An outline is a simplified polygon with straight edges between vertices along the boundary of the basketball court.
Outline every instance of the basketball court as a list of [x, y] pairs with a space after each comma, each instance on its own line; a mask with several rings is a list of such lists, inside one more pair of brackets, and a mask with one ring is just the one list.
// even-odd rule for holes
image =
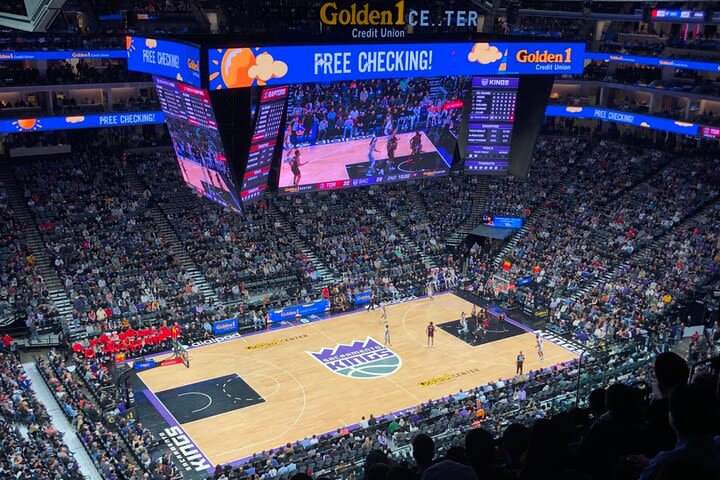
[[[577, 358], [574, 353], [545, 340], [545, 359], [541, 363], [535, 351], [535, 338], [532, 333], [516, 327], [479, 345], [458, 333], [454, 325], [462, 311], [471, 312], [472, 304], [450, 293], [387, 306], [392, 346], [384, 347], [384, 326], [380, 321], [380, 310], [362, 311], [223, 341], [190, 349], [190, 367], [176, 365], [143, 371], [138, 375], [144, 384], [136, 388], [140, 421], [147, 425], [160, 414], [170, 430], [154, 427], [169, 445], [168, 437], [183, 437], [173, 443], [189, 460], [201, 458], [200, 463], [179, 459], [189, 475], [198, 466], [226, 464], [262, 451], [360, 422], [362, 416], [378, 416], [403, 409], [515, 374], [515, 357], [521, 350], [526, 354], [525, 371]], [[431, 320], [436, 324], [434, 347], [428, 349], [425, 328]]]
[[[368, 154], [371, 138], [365, 138], [308, 146], [298, 147], [301, 153], [301, 162], [308, 162], [300, 167], [302, 177], [299, 185], [311, 184], [331, 180], [338, 181], [361, 177], [365, 175], [369, 168]], [[420, 131], [422, 138], [422, 148], [426, 155], [421, 164], [413, 167], [407, 165], [404, 161], [411, 156], [410, 139], [414, 136], [414, 132], [397, 135], [399, 141], [395, 155], [398, 162], [400, 173], [406, 173], [415, 171], [445, 168], [449, 166], [424, 131]], [[380, 161], [387, 159], [387, 136], [378, 136], [376, 145], [375, 160]], [[285, 163], [280, 170], [279, 187], [293, 186], [293, 173]], [[296, 147], [283, 152], [283, 163], [290, 152], [294, 152]]]

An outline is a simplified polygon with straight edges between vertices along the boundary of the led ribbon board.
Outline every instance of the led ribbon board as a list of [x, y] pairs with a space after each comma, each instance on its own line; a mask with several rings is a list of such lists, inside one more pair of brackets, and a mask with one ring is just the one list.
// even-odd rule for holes
[[111, 127], [165, 123], [165, 114], [160, 111], [147, 112], [103, 114], [64, 116], [25, 118], [20, 119], [0, 120], [0, 133], [12, 133], [38, 131], [62, 130], [86, 128]]
[[583, 72], [586, 45], [579, 43], [512, 43], [504, 42], [462, 43], [387, 44], [300, 46], [212, 49], [208, 50], [209, 90], [258, 86], [368, 79], [467, 75], [540, 74], [579, 74]]
[[89, 51], [0, 51], [0, 61], [47, 60], [91, 59], [126, 59], [128, 56], [127, 50], [93, 50]]
[[591, 60], [611, 62], [625, 63], [638, 65], [653, 66], [669, 68], [683, 69], [716, 72], [720, 72], [720, 63], [703, 62], [678, 59], [663, 58], [628, 55], [587, 52], [585, 56], [587, 60]]
[[698, 135], [699, 127], [697, 124], [683, 121], [650, 116], [603, 108], [549, 105], [546, 109], [545, 116], [551, 116], [568, 117], [600, 120], [637, 126], [647, 128], [694, 136]]

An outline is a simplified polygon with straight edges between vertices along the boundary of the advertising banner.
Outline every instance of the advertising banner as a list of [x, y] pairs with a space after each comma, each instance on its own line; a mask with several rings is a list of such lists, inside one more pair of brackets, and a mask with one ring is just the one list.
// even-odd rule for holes
[[653, 129], [694, 136], [698, 135], [699, 126], [696, 124], [679, 120], [675, 120], [627, 112], [595, 107], [564, 106], [550, 105], [546, 108], [545, 116], [552, 116], [569, 117], [601, 120], [638, 126]]
[[510, 217], [494, 216], [491, 221], [492, 226], [506, 228], [514, 228], [512, 229], [522, 228], [523, 224], [522, 218], [516, 217]]
[[324, 312], [330, 308], [330, 302], [327, 300], [320, 300], [306, 304], [283, 308], [281, 309], [270, 311], [268, 315], [269, 321], [274, 322], [279, 322], [287, 320], [294, 320], [294, 319]]
[[239, 327], [239, 323], [237, 319], [227, 319], [225, 320], [217, 321], [212, 324], [213, 332], [216, 335], [222, 335], [233, 332], [237, 331]]
[[128, 54], [127, 50], [93, 50], [89, 51], [0, 51], [0, 61], [47, 60], [91, 59], [128, 59]]
[[663, 67], [681, 69], [697, 70], [715, 72], [720, 72], [720, 63], [703, 62], [677, 59], [650, 57], [616, 54], [587, 52], [585, 55], [586, 59], [591, 60], [626, 63], [638, 65]]
[[208, 54], [210, 90], [268, 85], [369, 79], [467, 75], [541, 74], [582, 74], [585, 55], [585, 45], [580, 43], [514, 43], [502, 42], [480, 43], [457, 43], [387, 44], [296, 46], [209, 49]]
[[149, 112], [123, 113], [62, 116], [29, 118], [0, 120], [0, 133], [12, 133], [38, 131], [63, 130], [85, 128], [110, 127], [164, 123], [165, 115], [160, 111], [153, 111]]
[[354, 304], [357, 306], [365, 305], [370, 303], [372, 298], [372, 291], [365, 291], [358, 293], [354, 294], [353, 299]]
[[177, 80], [197, 87], [201, 87], [200, 74], [200, 50], [198, 46], [172, 41], [140, 37], [128, 37], [126, 39], [127, 49], [128, 69], [157, 75]]
[[142, 370], [154, 367], [156, 364], [155, 360], [151, 359], [149, 360], [141, 360], [134, 362], [133, 367], [134, 370]]

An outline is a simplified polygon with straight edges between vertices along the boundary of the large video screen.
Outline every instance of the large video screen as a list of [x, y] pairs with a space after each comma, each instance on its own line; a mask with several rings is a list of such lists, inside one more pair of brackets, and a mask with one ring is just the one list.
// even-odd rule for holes
[[424, 78], [345, 81], [326, 83], [297, 84], [290, 87], [278, 184], [280, 194], [351, 187], [408, 180], [449, 173], [457, 143], [458, 128], [464, 105], [463, 100], [469, 84], [469, 77], [430, 77]]
[[247, 162], [242, 182], [241, 201], [245, 204], [258, 200], [267, 187], [269, 175], [279, 133], [285, 110], [285, 104], [288, 94], [288, 86], [265, 88], [260, 95], [259, 107], [255, 120], [255, 125], [251, 139]]
[[185, 183], [199, 193], [220, 204], [237, 211], [241, 210], [238, 193], [225, 152], [209, 97], [208, 92], [191, 86], [157, 77], [153, 77], [170, 136]]
[[511, 142], [516, 110], [519, 82], [519, 78], [478, 76], [472, 78], [471, 103], [468, 120], [468, 132], [466, 152], [464, 167], [467, 173], [507, 173], [510, 164]]

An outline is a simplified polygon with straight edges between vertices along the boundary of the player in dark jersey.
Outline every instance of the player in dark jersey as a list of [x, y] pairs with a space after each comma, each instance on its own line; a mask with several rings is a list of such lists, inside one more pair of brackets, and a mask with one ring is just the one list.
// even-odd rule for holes
[[412, 162], [418, 160], [418, 156], [422, 151], [422, 138], [421, 134], [418, 130], [415, 135], [411, 138], [410, 143], [411, 152], [410, 161]]
[[293, 156], [289, 160], [288, 162], [290, 166], [291, 170], [293, 174], [293, 186], [297, 186], [299, 184], [301, 177], [301, 172], [299, 167], [307, 164], [309, 162], [301, 163], [300, 158], [301, 152], [296, 149]]
[[434, 346], [434, 337], [435, 327], [433, 323], [434, 322], [430, 322], [428, 326], [426, 327], [426, 331], [428, 343], [428, 347], [430, 347]]
[[393, 131], [390, 136], [387, 140], [387, 153], [388, 157], [387, 162], [387, 168], [389, 172], [395, 170], [395, 153], [397, 149], [399, 141], [395, 131]]

